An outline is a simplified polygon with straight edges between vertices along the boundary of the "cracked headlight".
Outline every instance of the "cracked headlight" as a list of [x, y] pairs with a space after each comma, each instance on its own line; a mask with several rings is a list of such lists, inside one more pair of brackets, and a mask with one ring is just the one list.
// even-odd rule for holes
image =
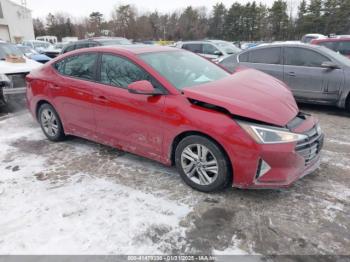
[[291, 132], [286, 129], [266, 126], [254, 124], [247, 122], [237, 121], [240, 126], [258, 143], [261, 144], [269, 144], [284, 143], [297, 142], [295, 141], [303, 140], [308, 138], [306, 135], [294, 133]]

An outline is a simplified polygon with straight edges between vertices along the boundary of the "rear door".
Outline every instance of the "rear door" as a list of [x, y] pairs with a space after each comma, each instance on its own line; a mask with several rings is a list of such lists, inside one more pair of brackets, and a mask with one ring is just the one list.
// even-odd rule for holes
[[51, 94], [62, 118], [65, 122], [65, 127], [67, 127], [71, 133], [87, 138], [91, 138], [95, 133], [95, 124], [93, 106], [93, 90], [95, 83], [97, 59], [98, 55], [95, 53], [84, 53], [82, 54], [70, 56], [58, 62], [54, 65], [60, 76], [53, 82], [48, 84]]
[[240, 63], [248, 67], [254, 68], [264, 72], [283, 81], [283, 76], [282, 53], [282, 47], [267, 47], [265, 48], [253, 49], [244, 53], [239, 56]]
[[296, 99], [299, 100], [333, 102], [337, 101], [339, 96], [339, 92], [344, 80], [343, 69], [334, 69], [322, 68], [322, 62], [331, 62], [331, 59], [324, 55], [316, 51], [302, 47], [284, 47], [284, 79], [286, 83], [291, 89]]

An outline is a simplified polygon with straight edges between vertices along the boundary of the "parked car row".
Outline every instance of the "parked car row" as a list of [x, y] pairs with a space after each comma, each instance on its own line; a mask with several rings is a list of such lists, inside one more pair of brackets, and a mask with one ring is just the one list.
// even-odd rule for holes
[[343, 56], [329, 49], [322, 46], [311, 45], [299, 43], [286, 43], [282, 44], [270, 44], [254, 48], [229, 57], [219, 63], [231, 72], [243, 66], [257, 69], [271, 75], [284, 82], [290, 87], [296, 99], [301, 102], [327, 104], [345, 108], [350, 111], [350, 60]]

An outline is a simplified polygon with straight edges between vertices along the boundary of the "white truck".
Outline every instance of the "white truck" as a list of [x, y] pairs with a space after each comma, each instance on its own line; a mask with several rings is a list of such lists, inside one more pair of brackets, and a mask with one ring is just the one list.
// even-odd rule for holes
[[20, 51], [16, 45], [11, 44], [4, 42], [0, 42], [0, 106], [16, 100], [25, 98], [26, 88], [25, 76], [32, 70], [38, 68], [42, 66], [42, 64], [28, 58]]

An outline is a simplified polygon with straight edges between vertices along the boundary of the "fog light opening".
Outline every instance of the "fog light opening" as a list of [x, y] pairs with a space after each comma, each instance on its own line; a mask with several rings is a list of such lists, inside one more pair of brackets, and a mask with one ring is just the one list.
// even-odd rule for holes
[[262, 177], [264, 175], [269, 171], [271, 170], [271, 167], [262, 159], [260, 159], [259, 162], [258, 168], [257, 170], [256, 179], [258, 179]]

